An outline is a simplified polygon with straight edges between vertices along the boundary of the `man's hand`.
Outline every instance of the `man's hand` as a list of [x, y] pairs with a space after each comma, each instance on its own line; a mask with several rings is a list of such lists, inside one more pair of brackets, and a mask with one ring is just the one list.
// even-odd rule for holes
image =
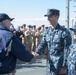
[[32, 52], [32, 53], [35, 58], [39, 57], [39, 54], [35, 53], [37, 52]]
[[67, 72], [66, 68], [61, 68], [59, 72], [59, 74], [66, 74]]

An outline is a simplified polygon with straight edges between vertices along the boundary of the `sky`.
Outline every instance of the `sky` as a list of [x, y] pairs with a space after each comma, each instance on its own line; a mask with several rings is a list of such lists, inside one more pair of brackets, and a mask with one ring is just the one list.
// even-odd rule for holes
[[[59, 23], [62, 25], [66, 25], [66, 21], [65, 23], [66, 19], [66, 1], [68, 0], [0, 0], [0, 13], [5, 13], [9, 15], [10, 17], [15, 18], [12, 22], [15, 28], [17, 28], [19, 26], [24, 25], [22, 24], [30, 25], [28, 24], [32, 25], [36, 25], [38, 27], [43, 24], [46, 26], [49, 26], [49, 21], [48, 23], [47, 17], [45, 17], [43, 16], [47, 13], [47, 9], [53, 9], [51, 8], [59, 9], [60, 10], [60, 14]], [[76, 1], [75, 3], [74, 0], [70, 0], [70, 26], [72, 26], [72, 20], [75, 19], [76, 15], [76, 12], [74, 12], [76, 9], [76, 7], [73, 7], [76, 5]]]

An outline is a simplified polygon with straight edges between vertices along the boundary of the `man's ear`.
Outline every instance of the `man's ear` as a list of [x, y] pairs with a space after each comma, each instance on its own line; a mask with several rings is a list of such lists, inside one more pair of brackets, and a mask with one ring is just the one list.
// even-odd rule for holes
[[2, 21], [2, 24], [5, 25], [5, 21], [6, 20]]
[[6, 22], [4, 21], [3, 19], [2, 23]]
[[56, 17], [59, 18], [59, 16]]

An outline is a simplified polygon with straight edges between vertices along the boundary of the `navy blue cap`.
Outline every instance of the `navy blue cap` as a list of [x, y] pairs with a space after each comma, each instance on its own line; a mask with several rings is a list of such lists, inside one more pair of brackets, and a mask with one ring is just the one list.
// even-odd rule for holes
[[30, 28], [33, 26], [29, 25], [27, 26]]
[[60, 11], [56, 9], [48, 9], [47, 14], [43, 16], [53, 16], [54, 15], [59, 16], [60, 15]]
[[9, 19], [11, 21], [15, 18], [10, 18], [7, 14], [3, 13], [0, 13], [0, 22], [2, 22], [4, 20]]
[[71, 28], [69, 29], [76, 32], [76, 26], [75, 24], [73, 28]]

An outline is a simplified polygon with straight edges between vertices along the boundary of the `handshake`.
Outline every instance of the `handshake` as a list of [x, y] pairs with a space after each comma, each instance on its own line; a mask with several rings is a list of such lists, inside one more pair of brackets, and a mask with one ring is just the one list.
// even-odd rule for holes
[[39, 57], [39, 54], [35, 52], [32, 52], [32, 54], [35, 58]]

